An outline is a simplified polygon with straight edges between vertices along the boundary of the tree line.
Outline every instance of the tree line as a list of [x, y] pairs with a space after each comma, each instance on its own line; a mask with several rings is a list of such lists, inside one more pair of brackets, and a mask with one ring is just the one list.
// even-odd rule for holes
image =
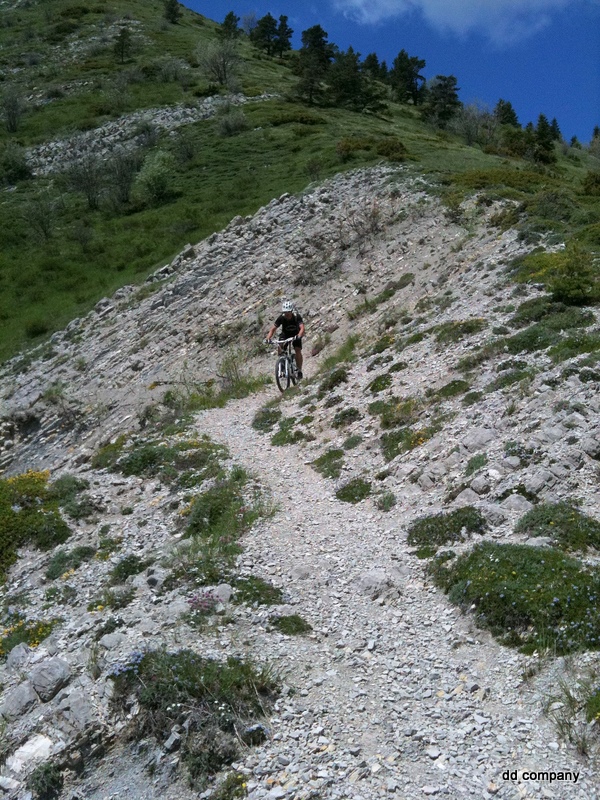
[[[489, 152], [528, 159], [541, 164], [553, 163], [556, 159], [554, 143], [564, 141], [556, 118], [550, 120], [541, 112], [536, 123], [530, 122], [522, 126], [510, 101], [501, 98], [492, 110], [473, 104], [465, 106], [460, 99], [458, 81], [455, 75], [437, 75], [428, 81], [424, 74], [427, 61], [402, 49], [389, 67], [374, 51], [364, 58], [351, 47], [344, 51], [328, 40], [328, 33], [318, 24], [301, 32], [301, 48], [289, 56], [290, 66], [298, 79], [296, 90], [299, 99], [310, 105], [327, 104], [359, 112], [379, 113], [385, 111], [387, 99], [417, 107], [423, 119], [437, 128], [461, 134], [468, 144], [479, 144]], [[288, 23], [288, 17], [283, 15], [277, 20], [270, 12], [258, 19], [253, 13], [240, 18], [232, 11], [227, 14], [219, 28], [219, 36], [223, 44], [231, 46], [242, 36], [247, 37], [252, 44], [268, 56], [282, 58], [291, 51], [293, 30]], [[593, 131], [591, 148], [600, 153], [600, 131], [597, 126]], [[582, 147], [574, 136], [569, 146]]]

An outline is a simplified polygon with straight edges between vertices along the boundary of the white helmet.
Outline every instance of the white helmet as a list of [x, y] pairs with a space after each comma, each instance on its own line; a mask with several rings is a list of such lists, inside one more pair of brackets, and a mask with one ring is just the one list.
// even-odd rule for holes
[[284, 313], [293, 311], [293, 302], [287, 300], [282, 302], [282, 312]]

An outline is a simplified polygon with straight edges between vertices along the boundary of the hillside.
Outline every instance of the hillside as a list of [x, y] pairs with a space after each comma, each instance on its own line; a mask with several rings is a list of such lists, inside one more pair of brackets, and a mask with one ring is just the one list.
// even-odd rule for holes
[[[60, 83], [62, 94], [24, 115], [18, 137], [36, 174], [5, 187], [1, 202], [15, 224], [3, 227], [5, 362], [0, 368], [0, 554], [3, 631], [0, 636], [1, 791], [11, 800], [30, 798], [164, 800], [275, 800], [420, 800], [422, 796], [599, 799], [600, 477], [600, 323], [597, 298], [598, 163], [592, 151], [556, 146], [556, 163], [547, 166], [487, 153], [447, 132], [425, 127], [413, 107], [391, 104], [381, 117], [295, 102], [290, 66], [243, 47], [247, 66], [233, 95], [212, 94], [190, 59], [197, 45], [214, 37], [215, 24], [187, 11], [179, 25], [164, 26], [161, 3], [51, 3], [2, 4], [1, 57], [28, 93]], [[111, 210], [105, 183], [96, 209], [63, 178], [72, 164], [91, 157], [108, 166], [116, 153], [142, 147], [144, 162], [162, 151], [175, 157], [172, 189], [153, 207], [132, 199]], [[284, 299], [293, 299], [306, 322], [304, 380], [281, 396], [273, 382], [274, 352], [263, 340]], [[123, 71], [178, 57], [186, 78], [130, 83], [118, 110], [97, 111]], [[47, 192], [60, 212], [49, 239], [23, 238], [23, 218], [16, 210]], [[125, 21], [142, 41], [125, 65], [114, 60], [114, 36]], [[219, 135], [222, 120], [240, 117], [247, 121], [234, 136]], [[42, 59], [19, 67], [24, 36]], [[70, 233], [79, 218], [94, 235], [75, 241]], [[192, 156], [176, 160], [185, 141]]]
[[[300, 196], [285, 195], [182, 254], [146, 284], [151, 295], [122, 289], [55, 337], [38, 359], [10, 361], [3, 375], [5, 415], [3, 461], [10, 474], [37, 470], [4, 486], [22, 497], [13, 514], [26, 513], [33, 480], [49, 515], [57, 504], [71, 531], [69, 540], [60, 526], [37, 551], [26, 538], [5, 585], [6, 624], [3, 708], [9, 787], [35, 766], [34, 749], [65, 779], [64, 797], [137, 797], [186, 797], [185, 776], [191, 771], [199, 791], [212, 796], [205, 777], [231, 762], [224, 797], [296, 797], [464, 796], [471, 791], [512, 798], [516, 786], [501, 775], [514, 764], [525, 792], [537, 792], [522, 770], [576, 771], [578, 783], [551, 784], [554, 797], [594, 797], [597, 790], [597, 724], [584, 721], [597, 699], [598, 479], [598, 312], [549, 303], [542, 287], [513, 282], [515, 260], [531, 249], [515, 232], [492, 226], [502, 206], [478, 194], [451, 212], [441, 204], [431, 183], [403, 167], [381, 167], [344, 174]], [[251, 679], [265, 703], [266, 721], [240, 706], [233, 689], [213, 688], [235, 715], [237, 735], [255, 747], [234, 748], [224, 724], [188, 695], [195, 670], [165, 707], [136, 692], [137, 675], [166, 689], [188, 665], [186, 647], [208, 661], [232, 656], [274, 671], [283, 695], [258, 671]], [[274, 366], [260, 341], [282, 298], [293, 296], [307, 320], [305, 382], [288, 396], [260, 384]], [[495, 601], [479, 618], [453, 585], [451, 568], [487, 548], [504, 584], [484, 579]], [[522, 606], [512, 623], [501, 608], [506, 593]], [[40, 667], [46, 666], [50, 690], [40, 689]], [[49, 469], [49, 498], [38, 486]], [[587, 592], [573, 605], [577, 584]]]
[[[189, 244], [223, 228], [234, 216], [250, 214], [284, 192], [296, 192], [339, 171], [377, 163], [382, 159], [404, 159], [420, 172], [445, 176], [445, 191], [452, 199], [463, 190], [454, 177], [464, 171], [485, 170], [484, 184], [490, 169], [504, 169], [508, 160], [486, 153], [481, 145], [466, 147], [462, 138], [424, 125], [414, 107], [390, 102], [380, 115], [358, 113], [330, 106], [307, 107], [297, 102], [290, 58], [269, 58], [244, 41], [240, 43], [241, 64], [233, 79], [234, 96], [205, 77], [200, 58], [216, 39], [216, 24], [186, 9], [177, 26], [164, 21], [162, 0], [77, 4], [64, 0], [46, 2], [4, 3], [0, 7], [0, 62], [4, 126], [0, 126], [0, 181], [2, 188], [0, 358], [40, 342], [119, 287], [139, 282]], [[599, 166], [591, 150], [556, 146], [560, 162], [544, 174], [536, 189], [551, 192], [550, 202], [527, 197], [530, 186], [504, 184], [499, 173], [497, 191], [534, 202], [532, 233], [551, 227], [581, 229], [589, 242], [597, 245], [598, 198], [580, 193], [585, 176]], [[131, 37], [125, 53], [114, 49], [123, 30]]]

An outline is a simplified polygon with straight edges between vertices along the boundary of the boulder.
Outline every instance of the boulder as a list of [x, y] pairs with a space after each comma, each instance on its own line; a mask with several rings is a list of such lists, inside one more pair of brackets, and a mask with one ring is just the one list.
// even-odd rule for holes
[[33, 669], [29, 676], [33, 687], [42, 701], [47, 702], [53, 698], [71, 679], [71, 671], [68, 663], [62, 659], [58, 658], [54, 658], [44, 661]]
[[38, 701], [38, 697], [32, 685], [29, 681], [24, 681], [15, 688], [7, 692], [7, 696], [3, 700], [0, 706], [0, 714], [6, 719], [11, 721], [20, 717], [32, 708]]

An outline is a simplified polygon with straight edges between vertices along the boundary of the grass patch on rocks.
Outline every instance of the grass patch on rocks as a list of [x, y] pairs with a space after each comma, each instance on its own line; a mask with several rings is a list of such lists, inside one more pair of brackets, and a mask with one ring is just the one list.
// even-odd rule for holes
[[306, 634], [312, 631], [312, 626], [300, 616], [296, 614], [292, 615], [276, 616], [270, 619], [270, 625], [286, 635], [301, 635]]
[[407, 452], [416, 448], [423, 444], [434, 435], [438, 430], [437, 426], [425, 426], [417, 429], [405, 428], [382, 434], [380, 441], [382, 453], [386, 461], [391, 461], [403, 452]]
[[79, 546], [70, 551], [62, 549], [58, 550], [52, 557], [46, 570], [45, 577], [49, 580], [54, 580], [69, 571], [78, 569], [83, 563], [93, 558], [97, 552], [95, 548], [87, 546]]
[[392, 376], [388, 373], [379, 376], [369, 383], [368, 388], [372, 393], [378, 393], [390, 387], [392, 383]]
[[437, 344], [446, 344], [455, 343], [466, 337], [480, 332], [488, 325], [484, 319], [478, 318], [461, 321], [453, 321], [440, 324], [435, 329], [435, 336]]
[[13, 617], [3, 629], [2, 635], [0, 638], [0, 661], [4, 661], [12, 649], [19, 644], [24, 643], [32, 648], [36, 648], [43, 640], [47, 638], [55, 627], [63, 621], [57, 618], [46, 620], [28, 620], [18, 615]]
[[283, 594], [281, 589], [259, 577], [255, 576], [249, 576], [235, 579], [234, 584], [235, 591], [234, 598], [234, 602], [239, 604], [242, 603], [253, 606], [266, 605], [277, 605], [283, 603]]
[[362, 417], [359, 410], [353, 407], [348, 407], [336, 412], [332, 422], [332, 427], [337, 428], [342, 428], [356, 421]]
[[279, 430], [271, 437], [271, 444], [277, 446], [284, 446], [290, 444], [294, 444], [308, 439], [308, 435], [303, 430], [293, 430], [296, 421], [296, 417], [287, 417], [279, 421]]
[[362, 478], [355, 478], [345, 484], [337, 490], [336, 497], [341, 501], [355, 504], [367, 498], [371, 493], [371, 489], [372, 485], [370, 481], [367, 481]]
[[268, 407], [263, 407], [256, 412], [252, 422], [252, 428], [262, 433], [266, 433], [271, 432], [281, 417], [282, 413], [281, 409]]
[[503, 644], [519, 647], [525, 652], [550, 649], [559, 654], [582, 650], [600, 650], [600, 570], [586, 568], [577, 560], [553, 548], [483, 542], [452, 562], [433, 561], [430, 569], [435, 582], [447, 593], [450, 600], [465, 611], [472, 610], [478, 625], [489, 630]]
[[0, 580], [4, 579], [9, 568], [16, 561], [18, 548], [30, 544], [42, 550], [49, 550], [65, 542], [71, 533], [67, 523], [63, 520], [58, 511], [59, 501], [57, 497], [52, 495], [48, 486], [49, 473], [32, 471], [0, 480]]
[[480, 453], [472, 457], [468, 462], [465, 471], [465, 476], [468, 477], [476, 472], [480, 469], [487, 464], [488, 460], [486, 453]]
[[487, 523], [481, 512], [471, 506], [466, 506], [451, 512], [441, 512], [437, 514], [422, 517], [412, 522], [407, 529], [407, 543], [411, 546], [419, 548], [431, 548], [435, 552], [440, 546], [463, 541], [473, 533], [481, 535], [487, 530]]
[[323, 476], [329, 478], [338, 478], [342, 472], [344, 451], [340, 449], [330, 449], [324, 453], [312, 462], [312, 466]]
[[533, 537], [550, 537], [555, 545], [561, 549], [569, 551], [580, 551], [585, 552], [589, 547], [600, 550], [600, 521], [593, 518], [583, 513], [575, 506], [567, 502], [562, 501], [557, 503], [541, 503], [529, 511], [520, 519], [515, 528], [515, 532]]
[[210, 778], [237, 759], [240, 753], [239, 740], [250, 743], [245, 735], [268, 713], [279, 690], [279, 682], [269, 668], [230, 656], [225, 663], [204, 657], [188, 649], [175, 651], [134, 652], [126, 661], [115, 666], [110, 676], [114, 683], [113, 706], [125, 717], [134, 702], [141, 711], [131, 721], [132, 734], [138, 740], [150, 736], [161, 743], [170, 737], [173, 727], [181, 724], [183, 711], [186, 723], [182, 730], [181, 757], [188, 770], [191, 781], [199, 789], [205, 788]]
[[355, 434], [350, 436], [344, 441], [343, 446], [343, 450], [349, 450], [353, 449], [361, 444], [363, 440], [362, 436], [358, 434]]
[[165, 581], [165, 591], [185, 582], [197, 586], [215, 585], [230, 581], [236, 557], [241, 551], [239, 539], [259, 517], [267, 515], [269, 511], [261, 496], [258, 488], [249, 486], [250, 480], [248, 475], [241, 467], [235, 467], [224, 477], [217, 479], [211, 487], [194, 498], [187, 513], [184, 534], [186, 538], [169, 557], [168, 564], [172, 571]]

